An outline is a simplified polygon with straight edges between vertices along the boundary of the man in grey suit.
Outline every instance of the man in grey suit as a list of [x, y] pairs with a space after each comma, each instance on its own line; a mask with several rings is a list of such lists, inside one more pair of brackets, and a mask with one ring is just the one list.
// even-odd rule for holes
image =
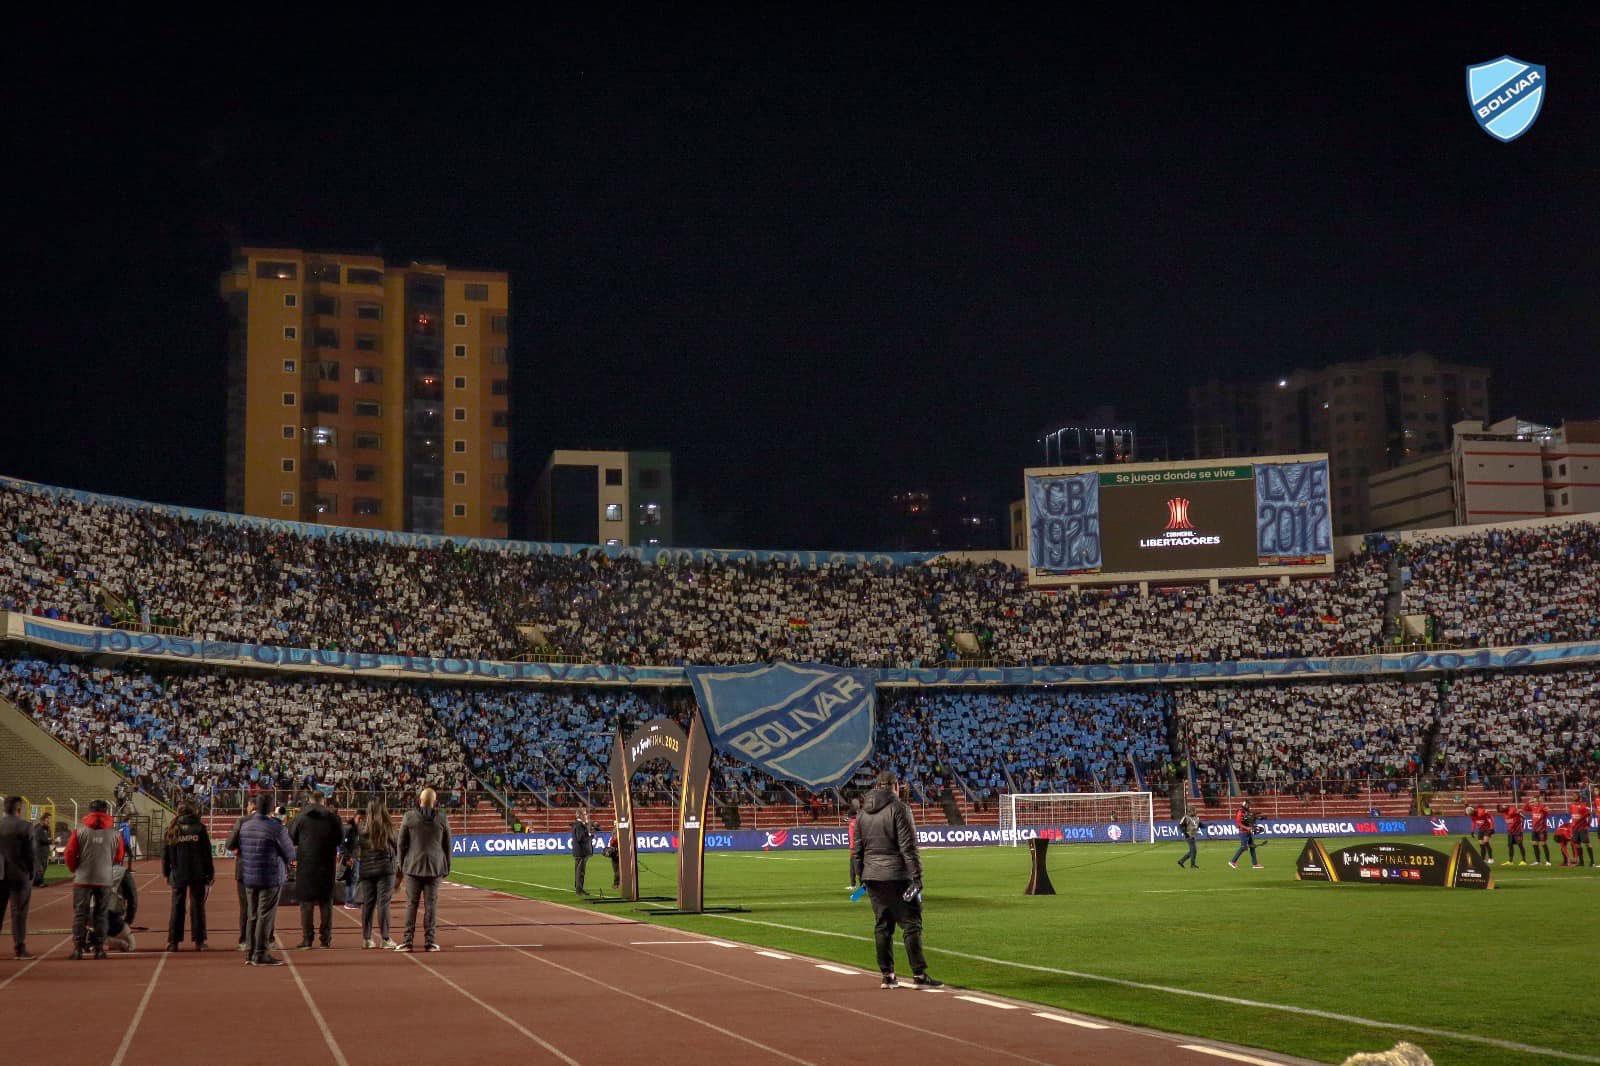
[[20, 960], [34, 958], [27, 950], [26, 940], [29, 905], [34, 884], [36, 857], [33, 826], [23, 815], [23, 799], [19, 796], [9, 796], [4, 802], [4, 815], [0, 817], [0, 927], [3, 927], [8, 907], [10, 911], [15, 957]]
[[396, 949], [400, 951], [412, 952], [419, 899], [424, 905], [424, 951], [440, 951], [437, 941], [436, 911], [438, 882], [450, 872], [451, 838], [447, 821], [438, 809], [436, 791], [424, 787], [418, 795], [419, 806], [405, 813], [401, 828], [398, 853], [400, 868], [405, 877], [408, 898], [403, 940]]

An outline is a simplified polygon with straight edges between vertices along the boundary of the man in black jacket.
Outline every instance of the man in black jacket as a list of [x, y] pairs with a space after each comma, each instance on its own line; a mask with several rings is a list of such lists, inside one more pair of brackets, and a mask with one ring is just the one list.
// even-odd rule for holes
[[937, 988], [943, 984], [929, 977], [922, 949], [921, 866], [913, 818], [909, 807], [897, 797], [897, 777], [887, 770], [878, 774], [875, 788], [866, 796], [858, 820], [858, 828], [852, 847], [852, 860], [870, 894], [874, 911], [876, 952], [884, 989], [897, 988], [893, 950], [893, 935], [896, 924], [901, 928], [916, 987]]
[[[295, 887], [301, 915], [302, 933], [301, 949], [311, 949], [319, 938], [323, 948], [331, 948], [333, 913], [332, 902], [338, 850], [343, 840], [343, 827], [337, 814], [322, 804], [320, 795], [312, 791], [306, 798], [305, 804], [289, 829], [289, 834], [297, 853]], [[315, 931], [312, 918], [320, 910], [320, 925]]]
[[4, 814], [0, 818], [0, 927], [4, 924], [7, 908], [10, 912], [16, 959], [29, 959], [33, 957], [28, 951], [26, 943], [29, 906], [35, 878], [34, 826], [23, 817], [23, 799], [19, 796], [10, 796], [5, 799]]
[[572, 851], [574, 862], [574, 882], [576, 894], [581, 897], [586, 895], [585, 886], [586, 864], [592, 853], [592, 836], [587, 809], [579, 808], [572, 826]]

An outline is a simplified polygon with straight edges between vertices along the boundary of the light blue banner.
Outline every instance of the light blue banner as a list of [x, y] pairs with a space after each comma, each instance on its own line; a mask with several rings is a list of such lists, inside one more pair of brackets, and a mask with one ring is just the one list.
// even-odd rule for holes
[[[320, 650], [201, 640], [83, 626], [14, 614], [7, 616], [7, 632], [28, 643], [84, 653], [312, 672], [337, 672], [378, 677], [430, 678], [478, 681], [642, 685], [687, 685], [685, 667], [497, 661]], [[847, 671], [879, 685], [926, 687], [972, 686], [1089, 685], [1167, 681], [1209, 681], [1239, 679], [1323, 679], [1473, 670], [1502, 670], [1541, 666], [1600, 662], [1600, 641], [1515, 647], [1323, 658], [1170, 663], [1137, 663], [955, 668], [896, 668]], [[766, 663], [745, 668], [766, 669]], [[737, 668], [716, 667], [720, 673]]]
[[419, 548], [457, 547], [510, 555], [571, 557], [597, 552], [611, 558], [637, 558], [647, 563], [760, 562], [782, 562], [792, 566], [811, 568], [826, 565], [899, 567], [920, 564], [940, 556], [934, 552], [850, 552], [696, 548], [657, 546], [631, 547], [555, 542], [533, 542], [478, 538], [462, 538], [285, 521], [238, 514], [160, 504], [33, 483], [0, 476], [0, 487], [23, 493], [69, 499], [87, 504], [321, 539], [336, 538]]
[[1328, 464], [1325, 459], [1305, 462], [1253, 465], [1257, 516], [1257, 553], [1259, 561], [1298, 560], [1317, 557], [1331, 557], [1334, 553], [1329, 498]]
[[755, 766], [769, 775], [816, 789], [833, 788], [848, 780], [873, 751], [875, 732], [875, 672], [814, 664], [775, 663], [734, 666], [691, 666], [685, 668], [714, 748], [735, 759]]
[[1029, 545], [1029, 566], [1035, 573], [1068, 574], [1099, 571], [1102, 565], [1099, 499], [1100, 476], [1096, 471], [1072, 475], [1030, 476], [1026, 479], [1030, 528]]

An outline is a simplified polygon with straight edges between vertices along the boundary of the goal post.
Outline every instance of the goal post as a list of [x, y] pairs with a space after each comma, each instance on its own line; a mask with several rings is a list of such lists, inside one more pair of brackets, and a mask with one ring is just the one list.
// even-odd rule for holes
[[[1114, 842], [1121, 834], [1127, 834], [1121, 842], [1155, 843], [1153, 792], [1145, 791], [1121, 792], [1049, 793], [1029, 794], [1006, 793], [1002, 795], [999, 810], [1002, 839], [1015, 846], [1037, 835], [1037, 831], [1045, 828], [1108, 825], [1117, 827], [1108, 836]], [[1065, 834], [1065, 839], [1070, 842], [1072, 834]]]

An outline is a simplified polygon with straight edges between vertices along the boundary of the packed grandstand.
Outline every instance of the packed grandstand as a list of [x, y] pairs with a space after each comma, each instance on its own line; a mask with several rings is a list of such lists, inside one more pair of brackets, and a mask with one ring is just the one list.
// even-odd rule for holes
[[[786, 659], [872, 667], [928, 666], [971, 657], [1016, 664], [1167, 662], [1367, 654], [1392, 637], [1399, 614], [1429, 616], [1446, 647], [1537, 645], [1595, 638], [1600, 632], [1600, 526], [1587, 521], [1405, 541], [1371, 536], [1324, 578], [1060, 594], [1029, 589], [1025, 573], [1001, 559], [894, 564], [701, 559], [655, 563], [605, 554], [525, 555], [482, 545], [417, 546], [238, 522], [0, 482], [0, 606], [9, 612], [93, 625], [295, 647], [494, 659], [540, 654], [622, 664], [732, 663]], [[953, 796], [980, 807], [1006, 792], [1187, 788], [1207, 797], [1254, 787], [1300, 794], [1362, 779], [1369, 790], [1586, 778], [1600, 765], [1600, 671], [1577, 667], [1324, 680], [880, 691], [877, 756], [929, 803]], [[82, 755], [108, 759], [153, 794], [221, 799], [263, 788], [323, 787], [348, 794], [434, 783], [461, 797], [477, 790], [547, 806], [604, 800], [607, 747], [617, 728], [652, 717], [693, 713], [686, 690], [348, 679], [79, 658], [12, 643], [0, 658], [0, 694]], [[717, 761], [718, 802], [810, 804], [814, 799], [745, 765]]]

